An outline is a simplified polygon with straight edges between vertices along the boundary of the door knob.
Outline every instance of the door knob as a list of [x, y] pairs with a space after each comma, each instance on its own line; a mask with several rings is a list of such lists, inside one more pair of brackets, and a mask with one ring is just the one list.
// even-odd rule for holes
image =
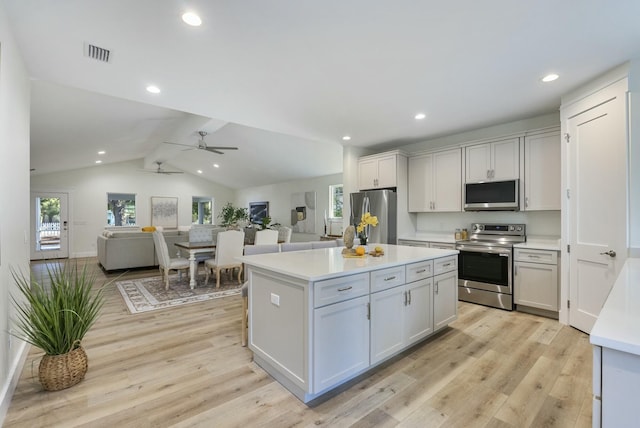
[[607, 255], [611, 257], [611, 258], [615, 258], [616, 256], [616, 252], [612, 250], [608, 250], [610, 251], [599, 253], [602, 255]]

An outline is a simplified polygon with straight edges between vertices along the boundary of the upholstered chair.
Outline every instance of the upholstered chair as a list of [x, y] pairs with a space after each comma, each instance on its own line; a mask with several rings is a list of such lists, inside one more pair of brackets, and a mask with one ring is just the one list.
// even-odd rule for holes
[[274, 244], [278, 244], [278, 231], [274, 230], [266, 229], [264, 230], [260, 230], [256, 232], [254, 244], [257, 245]]
[[169, 270], [178, 270], [179, 278], [181, 281], [181, 276], [182, 270], [186, 270], [189, 269], [189, 260], [182, 258], [170, 258], [168, 248], [162, 232], [156, 230], [153, 233], [154, 244], [160, 270], [163, 274], [165, 282], [165, 289], [169, 290]]
[[292, 232], [292, 228], [285, 226], [281, 226], [278, 230], [278, 242], [285, 243], [289, 243], [291, 240]]
[[228, 230], [223, 232], [218, 233], [217, 238], [215, 255], [212, 259], [205, 260], [205, 270], [206, 274], [205, 281], [205, 285], [208, 284], [210, 274], [215, 270], [216, 278], [216, 288], [220, 287], [220, 276], [222, 270], [238, 268], [238, 283], [241, 283], [242, 271], [242, 263], [237, 258], [243, 256], [244, 238], [244, 231]]
[[293, 251], [308, 250], [312, 249], [312, 247], [311, 242], [295, 242], [291, 243], [285, 243], [281, 244], [281, 251], [284, 252]]

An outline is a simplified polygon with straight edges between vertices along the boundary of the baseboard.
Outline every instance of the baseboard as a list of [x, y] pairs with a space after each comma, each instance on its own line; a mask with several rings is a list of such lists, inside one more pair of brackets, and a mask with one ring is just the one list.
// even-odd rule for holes
[[4, 420], [8, 411], [11, 401], [24, 366], [30, 347], [26, 342], [19, 341], [21, 348], [18, 353], [18, 358], [15, 359], [13, 364], [8, 373], [8, 380], [3, 386], [0, 398], [0, 426], [4, 425]]

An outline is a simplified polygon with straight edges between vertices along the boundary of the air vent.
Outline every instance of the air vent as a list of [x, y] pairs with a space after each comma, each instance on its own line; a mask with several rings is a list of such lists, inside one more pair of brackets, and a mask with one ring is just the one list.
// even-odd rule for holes
[[84, 55], [88, 57], [99, 61], [108, 63], [111, 61], [112, 55], [111, 51], [107, 49], [99, 47], [89, 43], [85, 43], [84, 48]]

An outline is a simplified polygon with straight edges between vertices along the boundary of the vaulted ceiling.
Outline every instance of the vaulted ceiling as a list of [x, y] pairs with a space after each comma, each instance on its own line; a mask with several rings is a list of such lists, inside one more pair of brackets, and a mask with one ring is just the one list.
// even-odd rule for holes
[[[557, 111], [562, 95], [628, 59], [640, 58], [640, 1], [586, 2], [582, 0], [519, 2], [511, 0], [416, 1], [349, 0], [302, 1], [118, 0], [1, 0], [32, 78], [32, 166], [37, 173], [94, 166], [98, 157], [105, 163], [140, 158], [148, 168], [157, 160], [193, 173], [200, 168], [204, 177], [235, 189], [335, 173], [342, 171], [342, 144], [376, 148], [388, 147]], [[222, 155], [166, 144], [172, 142], [196, 146], [200, 129], [208, 132], [207, 145], [239, 147]], [[111, 51], [108, 63], [84, 56], [88, 43]], [[187, 26], [180, 18], [185, 11], [194, 11], [203, 19], [200, 27]], [[551, 71], [561, 78], [545, 84], [540, 79]], [[153, 95], [144, 89], [155, 84], [162, 92]], [[422, 121], [414, 118], [419, 111], [427, 116]]]

